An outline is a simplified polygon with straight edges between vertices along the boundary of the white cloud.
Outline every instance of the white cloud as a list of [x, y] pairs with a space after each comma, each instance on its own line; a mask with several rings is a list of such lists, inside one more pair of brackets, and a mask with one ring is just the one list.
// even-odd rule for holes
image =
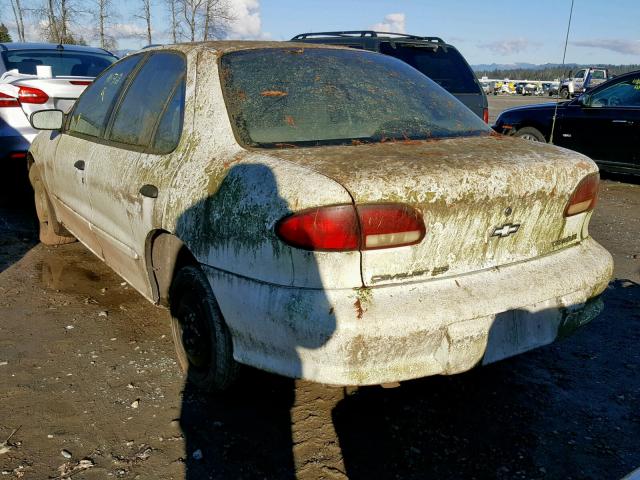
[[531, 47], [540, 45], [540, 42], [533, 42], [524, 38], [517, 38], [515, 39], [507, 39], [490, 42], [479, 43], [477, 47], [487, 49], [498, 55], [506, 56], [520, 53], [527, 50]]
[[146, 36], [146, 27], [142, 25], [131, 23], [115, 23], [107, 28], [108, 34], [112, 36], [117, 39], [128, 39], [144, 37]]
[[603, 39], [595, 39], [597, 40], [577, 41], [572, 41], [571, 44], [578, 47], [597, 48], [616, 52], [627, 55], [640, 55], [640, 40]]
[[269, 34], [262, 32], [260, 4], [260, 0], [233, 0], [230, 4], [230, 12], [233, 19], [230, 23], [227, 36], [230, 39], [262, 39], [269, 38]]
[[403, 13], [392, 13], [385, 16], [383, 21], [370, 26], [369, 29], [376, 31], [398, 33], [406, 33], [406, 15]]

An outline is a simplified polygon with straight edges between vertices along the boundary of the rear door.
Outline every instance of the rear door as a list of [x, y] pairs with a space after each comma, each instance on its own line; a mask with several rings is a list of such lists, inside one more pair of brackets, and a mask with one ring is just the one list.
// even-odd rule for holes
[[167, 190], [180, 161], [169, 161], [165, 155], [171, 153], [177, 145], [181, 133], [185, 90], [186, 58], [177, 52], [155, 52], [150, 54], [135, 76], [127, 86], [120, 100], [116, 106], [105, 135], [105, 143], [95, 148], [91, 159], [90, 197], [93, 206], [92, 223], [103, 249], [106, 262], [143, 294], [151, 296], [145, 261], [146, 236], [153, 227], [153, 216], [159, 192]]
[[81, 96], [68, 120], [66, 129], [62, 134], [56, 150], [54, 163], [47, 176], [53, 198], [57, 205], [57, 211], [63, 224], [95, 253], [102, 258], [102, 248], [91, 226], [92, 215], [88, 187], [88, 181], [92, 171], [91, 159], [94, 151], [100, 144], [110, 114], [128, 74], [136, 69], [140, 56], [132, 56], [116, 64], [101, 75]]

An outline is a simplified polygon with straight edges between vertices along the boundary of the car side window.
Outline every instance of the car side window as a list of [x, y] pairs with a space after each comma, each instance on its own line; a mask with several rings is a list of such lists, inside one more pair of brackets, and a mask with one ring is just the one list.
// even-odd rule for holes
[[127, 77], [135, 68], [141, 59], [142, 55], [135, 55], [116, 63], [101, 75], [85, 90], [76, 103], [70, 117], [68, 131], [99, 138], [105, 128], [112, 108]]
[[584, 78], [585, 72], [585, 70], [581, 70], [577, 72], [575, 76], [576, 79], [580, 79]]
[[177, 147], [179, 142], [183, 124], [185, 83], [183, 78], [181, 83], [177, 86], [173, 95], [172, 99], [165, 110], [155, 133], [152, 148], [152, 153], [163, 154], [169, 153]]
[[605, 75], [603, 70], [594, 70], [592, 73], [592, 74], [591, 78], [597, 80], [601, 80], [605, 79]]
[[119, 143], [139, 147], [148, 146], [159, 119], [174, 89], [185, 73], [186, 65], [184, 57], [180, 54], [167, 52], [160, 52], [152, 54], [131, 83], [118, 107], [113, 120], [109, 140]]
[[591, 107], [640, 107], [640, 75], [622, 80], [592, 94], [589, 103]]

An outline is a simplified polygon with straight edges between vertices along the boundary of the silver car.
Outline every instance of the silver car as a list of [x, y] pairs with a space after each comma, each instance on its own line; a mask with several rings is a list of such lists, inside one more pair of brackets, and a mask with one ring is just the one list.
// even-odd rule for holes
[[207, 42], [148, 49], [120, 60], [95, 80], [65, 117], [60, 110], [35, 112], [31, 122], [44, 130], [30, 148], [30, 178], [35, 191], [42, 241], [52, 244], [80, 240], [150, 301], [170, 307], [177, 357], [191, 380], [202, 388], [221, 389], [230, 384], [240, 362], [280, 374], [331, 384], [361, 385], [393, 382], [430, 375], [457, 373], [544, 345], [590, 321], [602, 308], [598, 298], [612, 278], [612, 256], [589, 235], [588, 226], [596, 202], [599, 178], [597, 166], [588, 157], [556, 147], [498, 135], [453, 96], [401, 60], [372, 52], [318, 45], [270, 42]]
[[0, 160], [25, 158], [30, 144], [38, 132], [29, 125], [28, 117], [35, 111], [47, 109], [59, 109], [67, 112], [78, 97], [100, 72], [117, 60], [117, 57], [102, 49], [75, 45], [59, 45], [43, 43], [0, 43]]

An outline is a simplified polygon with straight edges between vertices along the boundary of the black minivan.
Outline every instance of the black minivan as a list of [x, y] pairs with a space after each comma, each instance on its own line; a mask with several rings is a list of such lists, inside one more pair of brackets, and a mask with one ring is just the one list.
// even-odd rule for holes
[[488, 124], [488, 102], [481, 86], [470, 66], [456, 48], [437, 37], [423, 37], [412, 35], [370, 31], [348, 31], [305, 33], [296, 35], [291, 41], [299, 42], [320, 43], [369, 50], [399, 58], [426, 75], [452, 94], [480, 117]]

